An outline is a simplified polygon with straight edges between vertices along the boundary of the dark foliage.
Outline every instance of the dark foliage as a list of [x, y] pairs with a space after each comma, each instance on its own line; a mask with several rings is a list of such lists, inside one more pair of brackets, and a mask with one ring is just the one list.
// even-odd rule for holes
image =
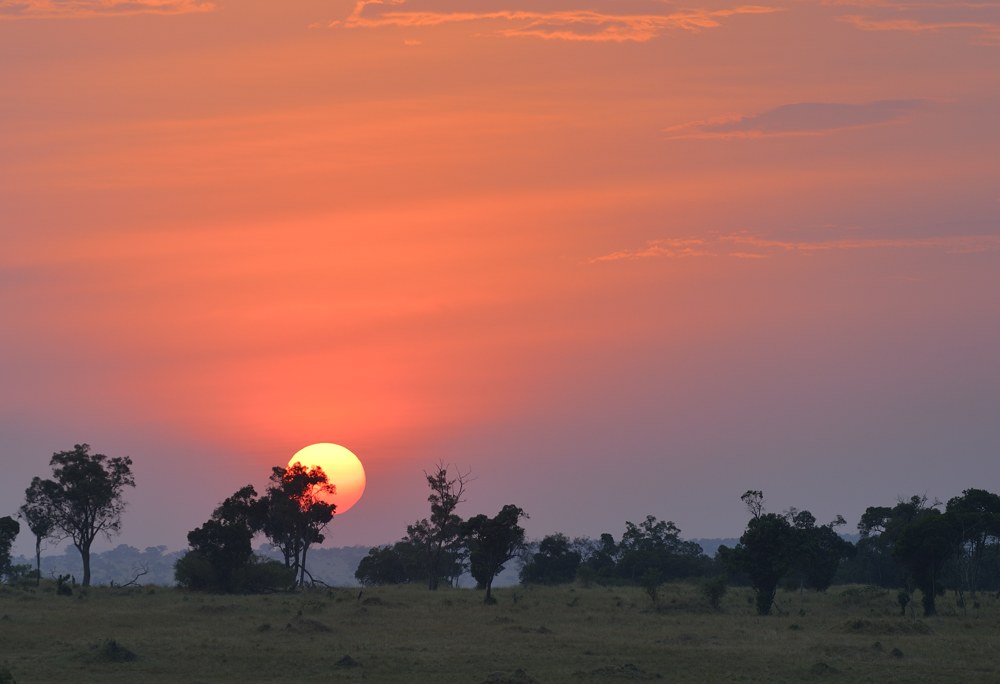
[[46, 518], [49, 530], [69, 538], [81, 554], [83, 566], [83, 586], [89, 586], [91, 577], [90, 566], [90, 551], [93, 542], [100, 533], [110, 538], [119, 532], [121, 527], [121, 516], [125, 509], [124, 488], [136, 486], [131, 470], [132, 460], [128, 457], [108, 457], [103, 454], [91, 453], [88, 444], [77, 444], [73, 450], [54, 453], [49, 465], [53, 468], [53, 478], [45, 480], [34, 478], [28, 490], [25, 506], [43, 510], [45, 514], [38, 514], [38, 519]]
[[504, 506], [498, 514], [492, 518], [482, 514], [473, 517], [463, 524], [461, 531], [462, 536], [466, 541], [469, 550], [470, 570], [479, 588], [486, 590], [484, 601], [489, 604], [495, 602], [491, 591], [493, 580], [504, 568], [504, 564], [515, 557], [524, 544], [525, 531], [519, 524], [521, 517], [527, 517], [522, 509], [512, 504]]
[[544, 537], [539, 543], [537, 550], [522, 567], [520, 574], [521, 582], [527, 584], [556, 584], [572, 582], [576, 578], [576, 574], [581, 561], [581, 554], [573, 546], [571, 541], [564, 534], [558, 533]]

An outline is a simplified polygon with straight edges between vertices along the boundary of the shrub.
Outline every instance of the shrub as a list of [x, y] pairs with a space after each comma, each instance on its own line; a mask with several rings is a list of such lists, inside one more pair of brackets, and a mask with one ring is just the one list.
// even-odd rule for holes
[[726, 593], [728, 587], [724, 576], [715, 576], [717, 577], [707, 578], [702, 581], [700, 585], [700, 589], [712, 608], [718, 610], [722, 599]]

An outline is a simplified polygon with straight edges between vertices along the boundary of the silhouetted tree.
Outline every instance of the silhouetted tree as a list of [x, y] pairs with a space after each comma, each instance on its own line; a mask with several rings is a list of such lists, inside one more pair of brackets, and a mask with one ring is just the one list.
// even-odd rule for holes
[[509, 503], [493, 518], [481, 514], [473, 517], [462, 525], [461, 534], [466, 541], [469, 551], [470, 571], [478, 587], [486, 590], [484, 603], [495, 603], [491, 590], [493, 580], [503, 569], [505, 563], [515, 557], [524, 544], [525, 532], [519, 524], [520, 518], [527, 517], [522, 509]]
[[572, 582], [576, 576], [577, 570], [581, 562], [581, 554], [573, 548], [571, 540], [561, 533], [545, 536], [539, 543], [537, 550], [522, 567], [520, 573], [520, 582], [527, 584], [533, 583], [542, 584], [555, 584]]
[[426, 580], [425, 574], [426, 566], [421, 549], [405, 540], [390, 545], [371, 548], [369, 554], [361, 560], [354, 576], [364, 586], [392, 584], [400, 584]]
[[309, 573], [306, 569], [306, 557], [310, 546], [324, 542], [325, 537], [323, 531], [333, 518], [336, 506], [323, 500], [321, 495], [334, 493], [335, 489], [321, 467], [308, 468], [297, 462], [287, 467], [272, 467], [271, 484], [261, 501], [261, 530], [282, 552], [286, 566], [295, 572], [298, 586], [303, 586]]
[[90, 550], [93, 542], [100, 533], [110, 538], [120, 532], [122, 514], [125, 508], [124, 487], [136, 485], [131, 471], [132, 461], [128, 456], [109, 458], [103, 454], [91, 454], [89, 444], [78, 444], [73, 450], [54, 453], [50, 462], [53, 472], [53, 479], [40, 481], [39, 492], [44, 495], [40, 500], [48, 507], [54, 530], [68, 537], [81, 554], [83, 569], [82, 586], [89, 586], [91, 577]]
[[793, 554], [792, 574], [797, 576], [803, 586], [819, 591], [825, 591], [832, 583], [842, 560], [850, 557], [855, 553], [854, 545], [842, 538], [833, 528], [846, 523], [840, 515], [835, 520], [827, 525], [817, 526], [815, 517], [808, 511], [791, 510], [787, 515], [795, 531], [795, 548]]
[[20, 531], [20, 525], [16, 520], [9, 516], [0, 518], [0, 578], [8, 576], [11, 571], [11, 550], [13, 543]]
[[620, 576], [632, 582], [638, 582], [650, 569], [663, 581], [702, 574], [710, 562], [698, 544], [680, 539], [680, 529], [671, 521], [658, 521], [655, 516], [649, 515], [638, 526], [627, 520], [625, 531], [618, 546], [618, 556], [617, 571]]
[[755, 592], [755, 602], [758, 613], [762, 615], [770, 614], [778, 584], [791, 568], [793, 562], [796, 542], [794, 529], [785, 516], [763, 512], [764, 494], [758, 490], [748, 490], [741, 497], [752, 516], [735, 549], [720, 548], [720, 555], [729, 565], [729, 571], [744, 574], [749, 580]]
[[982, 489], [966, 489], [960, 497], [955, 497], [948, 501], [946, 511], [951, 516], [958, 528], [961, 541], [959, 572], [964, 585], [974, 597], [979, 588], [982, 574], [987, 565], [986, 560], [990, 546], [996, 547], [1000, 534], [1000, 496]]
[[941, 581], [945, 564], [957, 555], [961, 542], [960, 530], [952, 516], [929, 507], [923, 511], [903, 528], [895, 541], [894, 553], [911, 575], [917, 588], [921, 590], [924, 615], [929, 617], [936, 614], [935, 600], [938, 590], [942, 588]]
[[246, 485], [221, 503], [213, 512], [211, 518], [202, 525], [189, 532], [187, 537], [191, 550], [175, 563], [175, 578], [182, 587], [198, 590], [232, 592], [240, 590], [241, 573], [253, 560], [252, 542], [256, 529], [259, 525], [260, 507], [255, 488], [251, 485]]
[[41, 572], [40, 565], [42, 542], [53, 534], [55, 530], [55, 520], [53, 514], [54, 507], [51, 500], [53, 492], [54, 483], [50, 481], [45, 481], [35, 476], [25, 493], [25, 502], [19, 509], [20, 516], [24, 518], [29, 528], [35, 537], [36, 568], [35, 572], [36, 586], [40, 583]]
[[462, 520], [455, 512], [458, 505], [464, 501], [463, 496], [469, 480], [470, 472], [462, 473], [459, 469], [455, 475], [449, 474], [449, 466], [439, 461], [432, 474], [424, 473], [431, 492], [428, 498], [431, 508], [431, 516], [408, 526], [406, 540], [423, 550], [426, 566], [426, 574], [429, 590], [436, 590], [441, 579], [457, 577], [461, 572], [464, 565], [464, 553], [462, 535]]
[[927, 496], [914, 496], [906, 501], [900, 501], [893, 507], [869, 507], [862, 516], [858, 527], [863, 539], [877, 536], [880, 547], [889, 549], [903, 571], [908, 590], [913, 586], [921, 590], [924, 614], [930, 616], [936, 613], [935, 597], [942, 584], [942, 577], [946, 564], [958, 555], [962, 541], [961, 526], [951, 514], [943, 514], [935, 508], [939, 503], [927, 504]]
[[620, 548], [613, 535], [605, 532], [596, 540], [588, 540], [577, 544], [582, 550], [583, 559], [582, 566], [600, 583], [616, 576], [618, 569], [618, 562], [620, 554]]

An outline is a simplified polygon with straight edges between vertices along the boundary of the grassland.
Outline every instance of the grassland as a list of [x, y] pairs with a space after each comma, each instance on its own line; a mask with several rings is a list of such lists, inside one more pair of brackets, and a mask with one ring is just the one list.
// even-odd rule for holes
[[941, 615], [933, 619], [899, 615], [894, 592], [861, 587], [834, 588], [825, 594], [786, 592], [777, 596], [782, 613], [768, 617], [755, 616], [748, 590], [730, 589], [719, 611], [713, 611], [693, 585], [674, 584], [663, 587], [656, 607], [641, 589], [626, 587], [512, 588], [497, 590], [499, 605], [483, 606], [479, 591], [447, 589], [432, 593], [418, 587], [391, 587], [363, 590], [338, 589], [262, 596], [211, 596], [170, 589], [96, 589], [66, 597], [51, 589], [0, 589], [0, 683], [5, 669], [17, 684], [36, 682], [446, 682], [490, 683], [634, 681], [701, 682], [791, 682], [814, 681], [887, 682], [1000, 682], [1000, 599], [984, 595], [961, 611], [950, 596], [940, 598]]

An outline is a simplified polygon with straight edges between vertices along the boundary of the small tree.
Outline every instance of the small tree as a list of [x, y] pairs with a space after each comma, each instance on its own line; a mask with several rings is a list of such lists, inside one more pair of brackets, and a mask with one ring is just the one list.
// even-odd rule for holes
[[470, 473], [457, 470], [457, 474], [449, 474], [449, 466], [440, 461], [432, 474], [424, 473], [431, 492], [427, 499], [431, 506], [431, 516], [408, 526], [406, 541], [422, 549], [426, 565], [426, 574], [429, 590], [436, 590], [441, 579], [456, 577], [461, 573], [464, 563], [462, 540], [462, 520], [455, 512], [458, 505], [464, 501], [465, 488], [470, 480]]
[[121, 516], [125, 509], [124, 488], [136, 486], [131, 470], [132, 460], [128, 456], [110, 458], [102, 454], [91, 454], [89, 444], [77, 444], [73, 450], [54, 453], [50, 462], [53, 472], [53, 479], [40, 481], [39, 492], [44, 496], [40, 499], [48, 509], [54, 529], [69, 538], [80, 553], [83, 566], [83, 586], [89, 586], [91, 578], [90, 551], [93, 542], [100, 533], [110, 538], [120, 532]]
[[503, 569], [505, 563], [515, 557], [524, 546], [525, 532], [519, 524], [520, 518], [527, 517], [522, 509], [509, 503], [493, 518], [480, 514], [468, 520], [461, 528], [462, 535], [466, 540], [469, 550], [470, 570], [479, 587], [486, 590], [484, 603], [491, 604], [496, 602], [491, 593], [492, 582]]
[[240, 576], [253, 559], [252, 542], [259, 516], [259, 502], [253, 485], [247, 485], [223, 501], [213, 512], [211, 518], [202, 525], [189, 532], [187, 536], [191, 549], [175, 564], [175, 577], [181, 586], [197, 590], [231, 592], [240, 590]]
[[11, 558], [11, 550], [13, 543], [20, 531], [20, 525], [16, 520], [9, 516], [0, 518], [0, 578], [5, 577], [10, 575], [12, 569]]
[[41, 553], [41, 548], [43, 541], [55, 532], [55, 520], [53, 514], [54, 507], [52, 503], [52, 481], [45, 481], [35, 476], [25, 493], [25, 503], [19, 508], [19, 515], [25, 519], [29, 528], [35, 537], [36, 568], [35, 572], [36, 586], [40, 583], [41, 571], [40, 567]]

